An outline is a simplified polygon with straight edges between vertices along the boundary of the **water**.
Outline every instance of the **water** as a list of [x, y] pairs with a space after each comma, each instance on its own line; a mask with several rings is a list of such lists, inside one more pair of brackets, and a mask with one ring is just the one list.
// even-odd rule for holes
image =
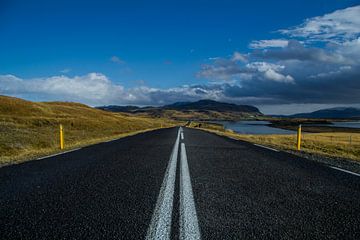
[[360, 128], [360, 121], [353, 121], [351, 122], [333, 122], [332, 126], [331, 124], [330, 126], [340, 127], [355, 128]]
[[[289, 130], [288, 130], [271, 127], [269, 126], [270, 122], [266, 121], [240, 121], [236, 122], [224, 121], [218, 121], [217, 123], [221, 124], [226, 128], [224, 129], [229, 129], [242, 134], [293, 134], [297, 132]], [[311, 124], [311, 126], [318, 126], [339, 127], [356, 128], [360, 128], [360, 121], [354, 121], [350, 122], [333, 122], [333, 124]]]
[[271, 123], [267, 121], [240, 121], [236, 122], [221, 121], [216, 123], [222, 124], [225, 128], [225, 129], [229, 129], [242, 134], [293, 134], [296, 132], [294, 131], [281, 129], [268, 126]]

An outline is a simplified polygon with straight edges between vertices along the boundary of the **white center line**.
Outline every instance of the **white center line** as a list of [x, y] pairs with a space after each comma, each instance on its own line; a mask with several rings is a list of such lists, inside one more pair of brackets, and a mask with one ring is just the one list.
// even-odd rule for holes
[[331, 166], [329, 167], [333, 169], [334, 169], [347, 173], [357, 176], [360, 176], [360, 174], [356, 173], [350, 171], [335, 167]]
[[181, 140], [184, 140], [184, 135], [182, 131], [181, 134]]
[[193, 194], [188, 165], [185, 144], [181, 142], [181, 151], [180, 156], [181, 160], [180, 177], [180, 240], [190, 240], [201, 239], [201, 237], [198, 222]]
[[147, 234], [146, 238], [147, 240], [158, 239], [170, 239], [171, 225], [173, 205], [174, 191], [176, 175], [177, 158], [178, 156], [179, 142], [181, 127], [178, 132], [177, 136], [170, 158], [160, 191], [157, 201], [156, 205]]

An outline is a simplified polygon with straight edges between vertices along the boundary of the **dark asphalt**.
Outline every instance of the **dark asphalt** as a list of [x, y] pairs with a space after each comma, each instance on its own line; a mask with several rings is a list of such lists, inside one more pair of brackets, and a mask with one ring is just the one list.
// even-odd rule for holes
[[203, 132], [189, 129], [185, 129], [185, 140], [193, 188], [201, 232], [203, 239], [360, 239], [360, 178], [355, 176], [326, 167], [317, 163], [311, 162], [289, 154], [269, 150], [249, 144]]
[[175, 139], [178, 129], [164, 129], [134, 136], [107, 143], [91, 146], [77, 151], [51, 158], [7, 167], [0, 168], [0, 239], [143, 239], [147, 231], [163, 177]]
[[[185, 139], [180, 141], [185, 143], [196, 210], [202, 239], [360, 239], [360, 178], [283, 152], [275, 152], [243, 142], [230, 139], [201, 131], [185, 128], [184, 133]], [[149, 132], [111, 142], [94, 145], [69, 153], [41, 160], [0, 168], [0, 239], [144, 239], [148, 230], [172, 149], [177, 135], [177, 127]], [[176, 175], [172, 228], [172, 239], [179, 239], [179, 158]]]

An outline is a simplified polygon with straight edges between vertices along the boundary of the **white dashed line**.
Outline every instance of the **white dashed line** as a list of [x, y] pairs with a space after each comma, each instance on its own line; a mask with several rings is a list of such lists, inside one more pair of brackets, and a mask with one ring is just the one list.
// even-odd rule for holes
[[178, 156], [179, 142], [181, 127], [178, 131], [177, 137], [172, 151], [166, 172], [163, 181], [157, 201], [156, 205], [147, 234], [146, 238], [147, 240], [160, 239], [170, 239], [173, 204], [176, 174], [177, 160]]
[[181, 142], [181, 151], [180, 156], [181, 160], [180, 177], [180, 240], [192, 240], [201, 239], [195, 205], [192, 188], [186, 153], [185, 144]]
[[182, 131], [181, 134], [181, 140], [184, 140], [184, 135]]
[[281, 152], [279, 150], [269, 147], [257, 144], [253, 144], [256, 146], [264, 148], [270, 150], [277, 152]]
[[60, 155], [68, 153], [79, 150], [82, 148], [77, 148], [75, 149], [69, 150], [67, 151], [54, 154], [38, 158], [36, 159], [39, 160], [44, 159]]
[[356, 173], [350, 171], [335, 167], [331, 166], [328, 166], [333, 169], [334, 169], [347, 173], [357, 176], [360, 176], [360, 174]]

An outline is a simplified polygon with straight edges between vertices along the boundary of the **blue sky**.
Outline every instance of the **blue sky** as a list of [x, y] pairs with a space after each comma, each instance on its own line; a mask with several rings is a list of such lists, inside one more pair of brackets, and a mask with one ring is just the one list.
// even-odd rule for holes
[[[191, 101], [204, 98], [259, 106], [265, 113], [290, 113], [298, 111], [308, 111], [330, 106], [360, 105], [359, 61], [355, 59], [360, 56], [359, 24], [358, 17], [360, 1], [345, 0], [297, 1], [102, 1], [13, 1], [2, 0], [0, 6], [0, 94], [15, 96], [38, 101], [62, 100], [83, 102], [92, 105], [115, 104], [159, 105], [180, 101]], [[340, 93], [332, 94], [337, 84], [341, 84]]]

